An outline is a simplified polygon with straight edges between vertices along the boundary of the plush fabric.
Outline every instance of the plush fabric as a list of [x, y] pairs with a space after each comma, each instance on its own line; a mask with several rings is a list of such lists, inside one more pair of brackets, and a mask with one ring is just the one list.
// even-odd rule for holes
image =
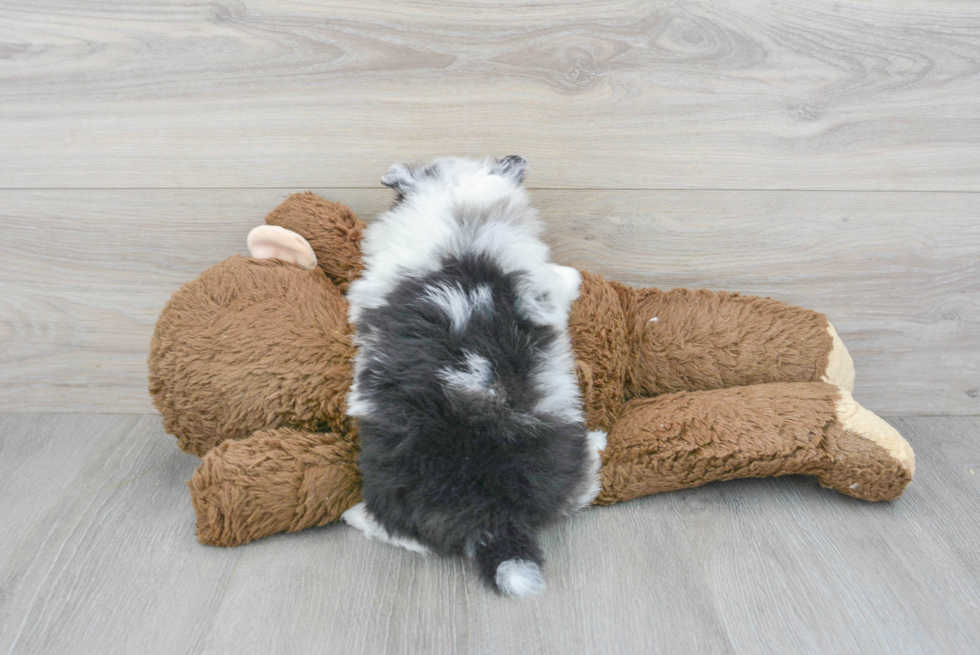
[[261, 431], [243, 440], [227, 440], [207, 453], [189, 484], [193, 504], [197, 517], [198, 538], [203, 543], [226, 545], [246, 543], [260, 537], [284, 531], [290, 532], [325, 524], [336, 519], [346, 510], [361, 500], [361, 477], [356, 465], [358, 446], [356, 439], [328, 433], [305, 432], [284, 428], [277, 430]]
[[882, 446], [849, 427], [837, 412], [838, 404], [850, 395], [834, 385], [815, 382], [761, 384], [710, 391], [680, 392], [630, 401], [609, 436], [602, 467], [603, 489], [595, 503], [609, 504], [664, 491], [699, 486], [711, 481], [796, 474], [816, 476], [822, 485], [871, 502], [897, 497], [911, 479], [913, 468], [890, 456]]
[[[854, 366], [837, 334], [822, 314], [769, 299], [703, 290], [636, 289], [584, 271], [580, 297], [572, 307], [569, 323], [589, 429], [609, 432], [603, 458], [601, 504], [733, 478], [801, 474], [815, 476], [822, 485], [865, 500], [889, 500], [899, 496], [914, 475], [914, 454], [900, 433], [850, 398]], [[343, 290], [361, 269], [359, 243], [364, 224], [347, 208], [310, 194], [296, 194], [271, 213], [266, 222], [295, 231], [307, 239], [318, 257], [318, 267], [310, 272], [280, 261], [233, 257], [218, 264], [177, 291], [161, 313], [149, 351], [150, 394], [181, 449], [204, 458], [189, 484], [200, 542], [227, 547], [269, 535], [329, 523], [361, 498], [356, 425], [344, 415], [345, 399], [351, 380], [352, 345]]]
[[177, 436], [181, 449], [201, 457], [227, 439], [243, 439], [258, 430], [287, 426], [311, 431], [326, 423], [330, 429], [348, 433], [354, 428], [344, 416], [344, 397], [351, 381], [350, 361], [353, 351], [346, 315], [347, 304], [339, 290], [320, 270], [306, 271], [276, 260], [258, 260], [235, 256], [216, 265], [175, 293], [159, 317], [150, 349], [150, 390], [167, 431]]

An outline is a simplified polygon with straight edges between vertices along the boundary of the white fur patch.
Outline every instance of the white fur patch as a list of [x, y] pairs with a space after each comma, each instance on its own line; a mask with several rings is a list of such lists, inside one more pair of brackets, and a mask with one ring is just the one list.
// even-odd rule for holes
[[342, 520], [351, 526], [363, 532], [368, 539], [381, 541], [404, 548], [410, 551], [425, 555], [429, 554], [428, 548], [414, 540], [407, 538], [392, 536], [381, 526], [367, 509], [363, 500], [349, 509], [342, 514]]
[[372, 403], [362, 397], [357, 384], [356, 380], [351, 386], [346, 398], [346, 414], [351, 417], [360, 418], [369, 416], [373, 413], [375, 409]]
[[607, 442], [607, 432], [603, 431], [591, 431], [587, 433], [588, 439], [593, 448], [601, 452], [606, 448]]
[[469, 299], [473, 305], [474, 309], [482, 311], [488, 310], [492, 308], [493, 301], [491, 288], [485, 284], [481, 284], [468, 291]]
[[560, 301], [565, 312], [569, 310], [572, 303], [578, 298], [582, 281], [581, 273], [576, 269], [571, 267], [559, 265], [552, 265], [552, 268], [564, 285], [564, 293], [560, 297]]
[[492, 306], [492, 293], [488, 285], [480, 285], [473, 289], [465, 290], [459, 285], [451, 286], [437, 286], [431, 287], [426, 290], [425, 298], [436, 305], [445, 312], [450, 319], [453, 331], [460, 332], [464, 330], [474, 311], [488, 311]]
[[595, 499], [601, 491], [601, 450], [606, 446], [606, 433], [599, 431], [587, 433], [587, 451], [588, 467], [584, 483], [575, 497], [571, 512], [577, 511], [592, 504]]
[[540, 361], [532, 373], [532, 381], [541, 397], [535, 407], [535, 411], [554, 415], [572, 422], [582, 422], [583, 413], [578, 382], [574, 372], [574, 364], [570, 339], [567, 333], [564, 329], [550, 347], [542, 353]]
[[511, 559], [503, 562], [498, 566], [495, 578], [496, 585], [503, 594], [509, 596], [526, 596], [541, 593], [545, 587], [545, 582], [540, 567], [533, 562], [521, 559]]
[[475, 394], [496, 395], [496, 391], [490, 386], [493, 381], [492, 365], [489, 360], [474, 353], [468, 352], [465, 357], [466, 370], [462, 370], [450, 368], [445, 368], [440, 371], [440, 377], [450, 386], [465, 392]]
[[360, 332], [353, 335], [353, 340], [362, 352], [354, 360], [353, 364], [354, 372], [353, 381], [346, 397], [346, 412], [349, 417], [360, 418], [370, 416], [376, 409], [372, 403], [361, 394], [359, 383], [360, 372], [365, 362], [364, 352], [368, 349], [372, 349], [376, 354], [380, 351], [371, 348], [375, 345], [377, 339], [375, 335], [364, 332]]

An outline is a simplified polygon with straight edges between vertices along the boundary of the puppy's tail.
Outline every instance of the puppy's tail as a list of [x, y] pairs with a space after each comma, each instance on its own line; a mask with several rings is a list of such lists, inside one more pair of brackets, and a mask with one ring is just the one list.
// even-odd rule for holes
[[503, 595], [510, 596], [520, 596], [533, 595], [543, 591], [545, 584], [541, 570], [542, 558], [535, 538], [529, 531], [513, 526], [508, 526], [491, 533], [485, 533], [475, 540], [474, 557], [479, 567], [481, 576], [487, 584]]

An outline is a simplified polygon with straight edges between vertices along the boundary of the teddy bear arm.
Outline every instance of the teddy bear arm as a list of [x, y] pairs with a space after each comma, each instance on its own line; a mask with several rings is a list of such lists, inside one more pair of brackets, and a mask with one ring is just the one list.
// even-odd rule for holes
[[358, 448], [354, 440], [333, 434], [279, 429], [259, 432], [246, 439], [224, 442], [206, 454], [188, 484], [197, 520], [197, 536], [200, 543], [218, 546], [237, 546], [280, 532], [292, 532], [333, 522], [361, 499], [361, 478], [357, 463]]
[[676, 393], [631, 401], [607, 436], [607, 446], [603, 452], [602, 489], [596, 503], [609, 504], [654, 493], [699, 486], [712, 481], [793, 474], [814, 475], [823, 486], [869, 501], [890, 500], [900, 495], [914, 474], [914, 455], [910, 446], [893, 427], [855, 402], [848, 392], [833, 385], [820, 383], [775, 383], [720, 390]]
[[633, 289], [612, 283], [619, 288], [627, 319], [634, 356], [632, 369], [627, 372], [627, 391], [632, 397], [649, 396], [680, 391], [717, 389], [776, 382], [826, 382], [852, 391], [854, 379], [853, 361], [835, 330], [823, 314], [767, 298], [704, 290], [676, 289], [666, 292], [655, 289]]

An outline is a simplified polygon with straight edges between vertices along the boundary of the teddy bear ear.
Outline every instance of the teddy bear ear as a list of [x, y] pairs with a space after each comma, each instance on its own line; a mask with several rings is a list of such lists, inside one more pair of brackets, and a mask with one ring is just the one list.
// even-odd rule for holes
[[492, 170], [496, 174], [513, 179], [519, 183], [523, 182], [527, 166], [527, 162], [523, 157], [516, 155], [510, 155], [499, 160], [495, 163]]
[[252, 258], [259, 259], [278, 259], [295, 264], [305, 270], [313, 270], [317, 265], [317, 257], [308, 241], [302, 236], [297, 233], [279, 226], [271, 225], [262, 225], [252, 229], [247, 238], [247, 247]]
[[393, 164], [385, 175], [380, 180], [382, 185], [394, 189], [400, 193], [404, 193], [412, 189], [415, 185], [417, 178], [415, 173], [412, 168], [404, 164]]

